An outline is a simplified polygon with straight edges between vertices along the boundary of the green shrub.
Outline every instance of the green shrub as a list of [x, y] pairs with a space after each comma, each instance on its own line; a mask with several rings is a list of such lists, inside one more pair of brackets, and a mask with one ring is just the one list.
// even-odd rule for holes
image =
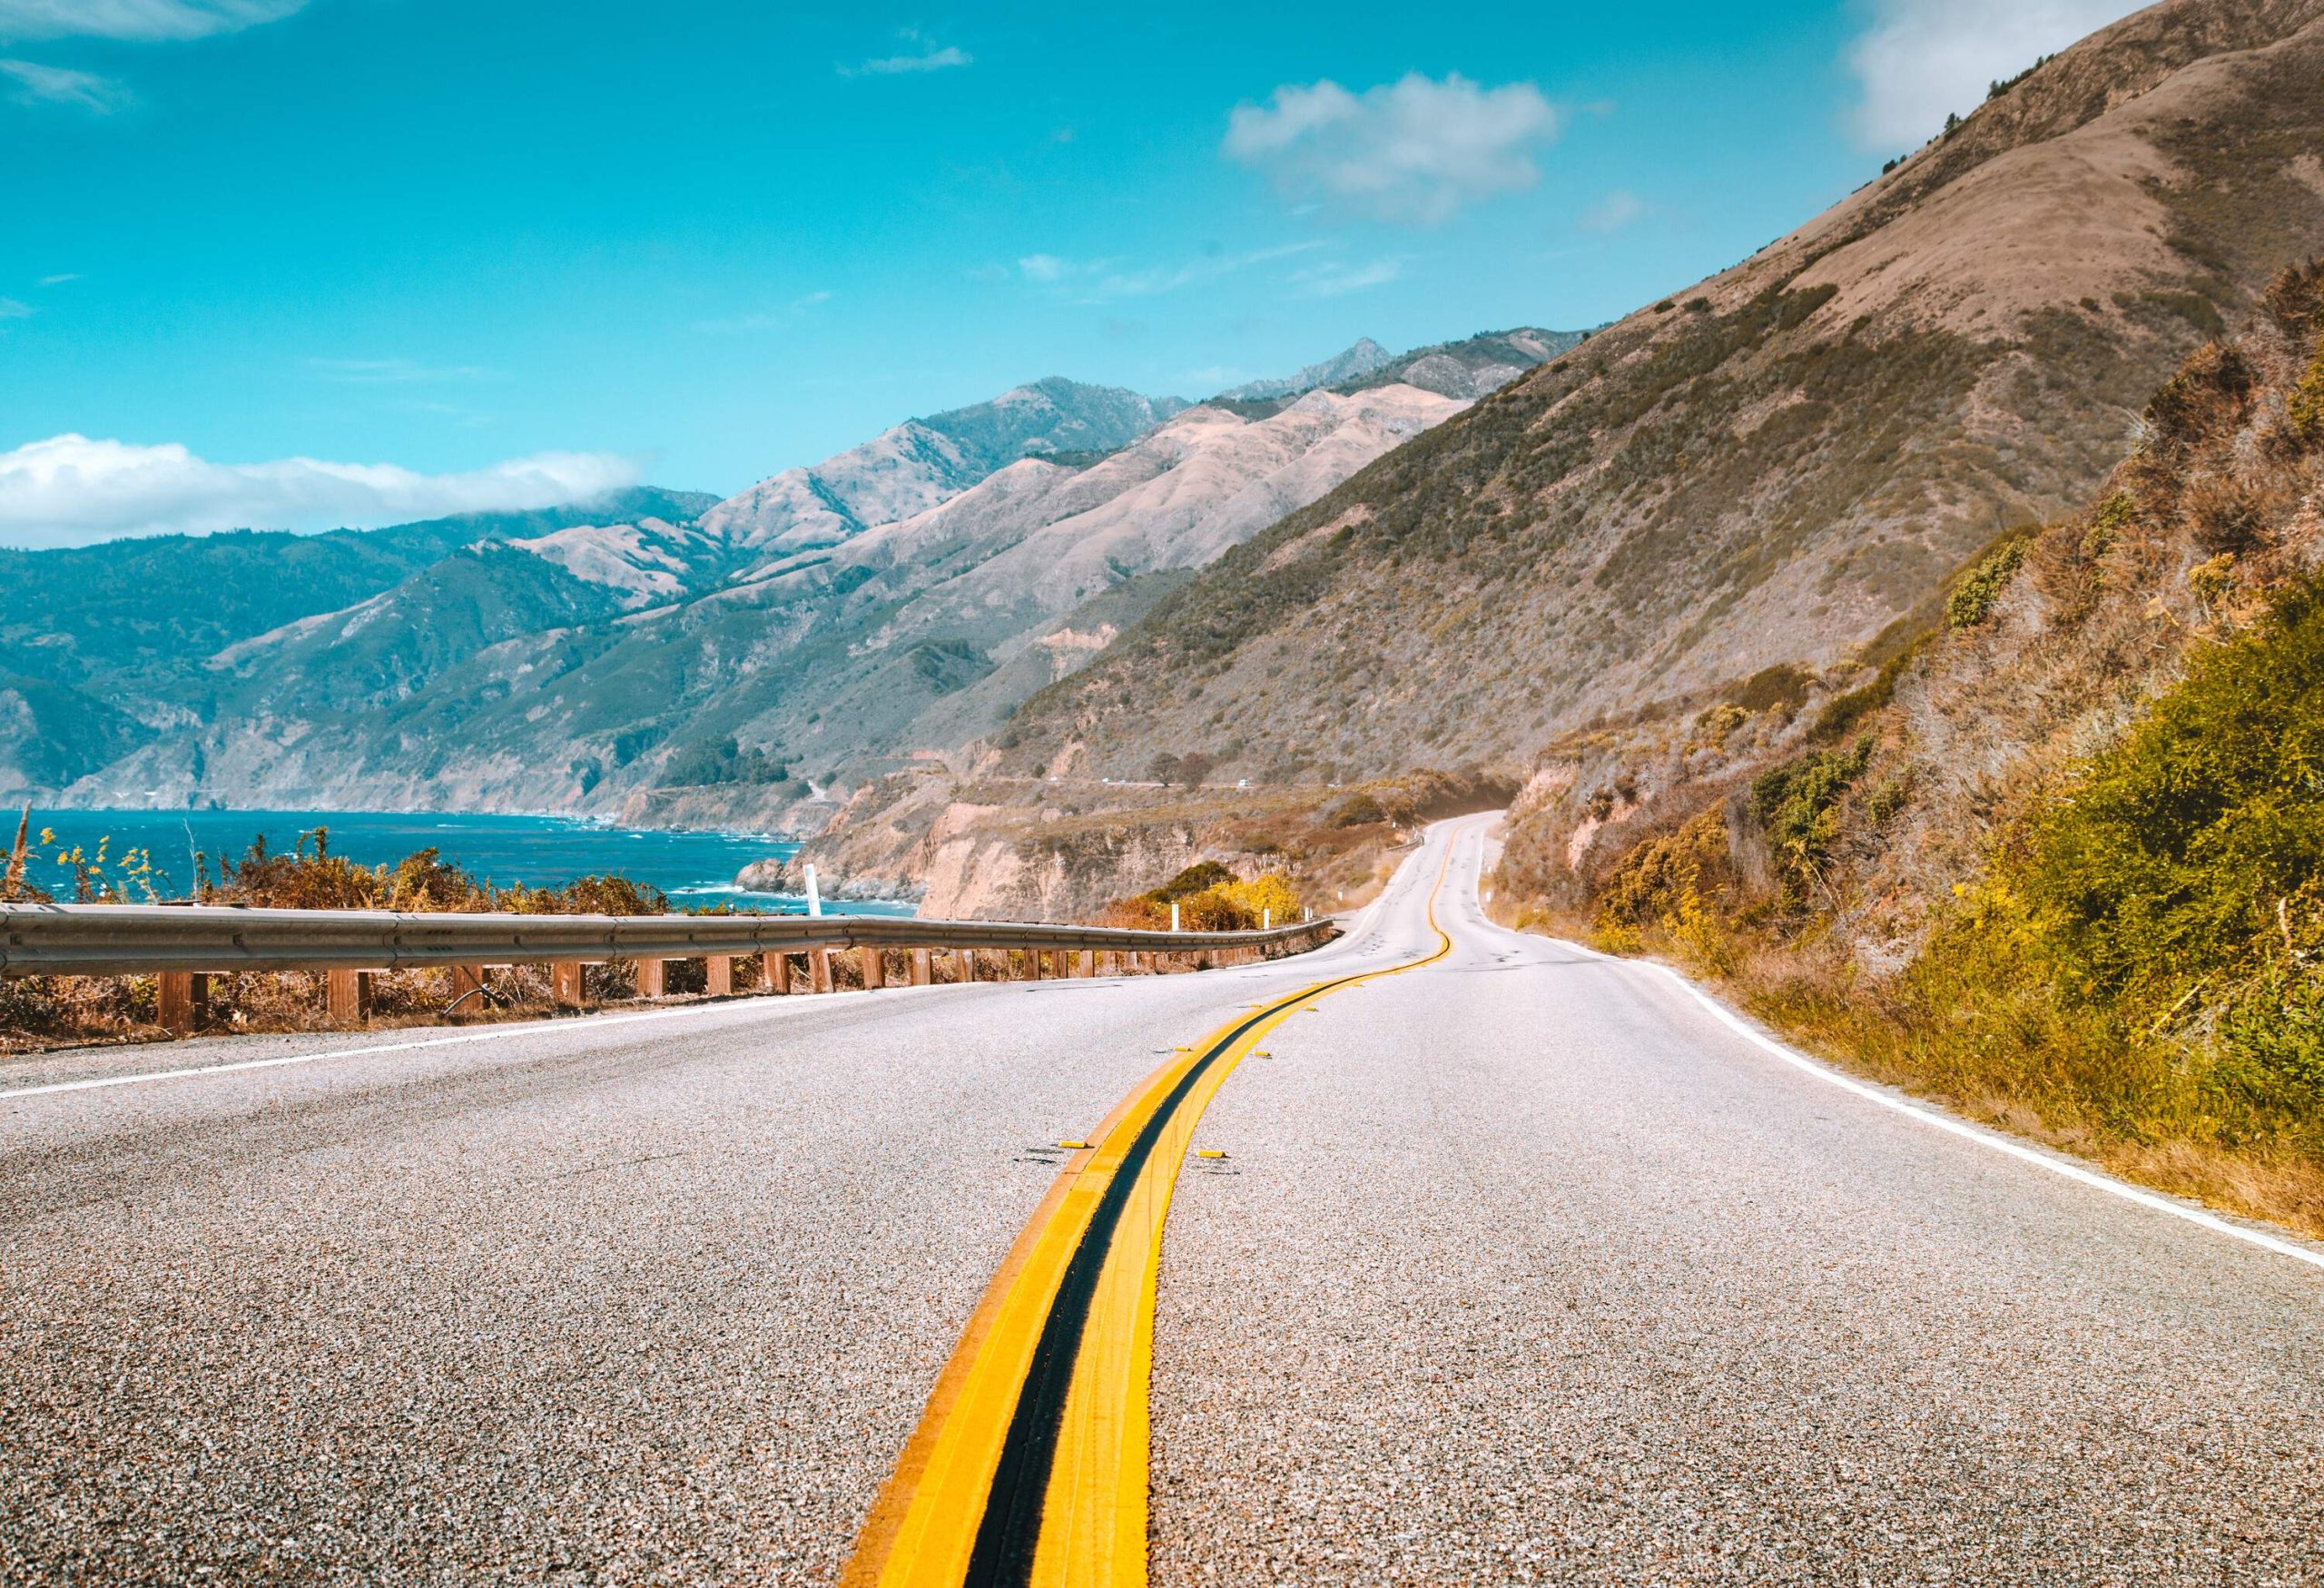
[[1965, 575], [1947, 597], [1945, 611], [1947, 625], [1955, 630], [1976, 626], [1988, 619], [2000, 595], [2023, 565], [2026, 543], [2015, 539], [1985, 555]]
[[2102, 755], [2041, 818], [2022, 886], [2048, 932], [2057, 940], [2072, 981], [2087, 997], [2115, 996], [2144, 985], [2173, 990], [2253, 958], [2264, 948], [2290, 951], [2305, 918], [2324, 903], [2324, 599], [2311, 585], [2291, 594], [2253, 636], [2203, 654], [2121, 744]]
[[2324, 443], [2324, 340], [2320, 340], [2312, 360], [2287, 402], [2287, 418], [2293, 433], [2302, 444], [2312, 447]]
[[1803, 897], [1821, 876], [1822, 864], [1839, 832], [1840, 801], [1869, 765], [1875, 745], [1868, 734], [1848, 748], [1809, 752], [1764, 772], [1752, 785], [1752, 811], [1766, 833], [1786, 888], [1796, 899]]
[[743, 750], [733, 736], [699, 743], [674, 753], [664, 767], [659, 780], [665, 787], [688, 787], [731, 784], [779, 784], [790, 779], [788, 767], [757, 749]]

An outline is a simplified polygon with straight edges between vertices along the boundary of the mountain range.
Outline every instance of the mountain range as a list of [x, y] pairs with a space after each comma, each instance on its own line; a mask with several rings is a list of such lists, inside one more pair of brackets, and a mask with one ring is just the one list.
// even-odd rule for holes
[[[1053, 378], [895, 428], [812, 467], [785, 469], [728, 499], [645, 489], [552, 513], [478, 516], [369, 532], [168, 537], [62, 552], [0, 554], [16, 595], [0, 623], [0, 790], [77, 803], [586, 811], [645, 821], [816, 824], [826, 794], [993, 732], [1028, 695], [1078, 666], [1189, 573], [1466, 404], [1397, 380], [1385, 354], [1317, 365], [1345, 389], [1324, 390], [1304, 371], [1265, 401], [1188, 403]], [[1408, 354], [1465, 390], [1571, 335], [1524, 330]]]

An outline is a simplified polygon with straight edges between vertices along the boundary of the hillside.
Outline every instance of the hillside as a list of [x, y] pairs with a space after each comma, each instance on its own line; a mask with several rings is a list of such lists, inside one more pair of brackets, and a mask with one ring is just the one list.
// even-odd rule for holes
[[1684, 707], [1773, 666], [1843, 671], [1994, 535], [2066, 513], [2103, 475], [2149, 392], [2194, 346], [2251, 314], [2275, 267], [2324, 241], [2324, 0], [2186, 0], [2144, 11], [2050, 60], [1900, 166], [1746, 261], [1607, 328], [1237, 548], [1163, 601], [1091, 666], [1029, 701], [1001, 744], [1006, 772], [1123, 777], [1162, 753], [1211, 755], [1224, 775], [1284, 783], [1473, 764], [1523, 769], [1535, 747], [1593, 721]]
[[1054, 377], [1011, 390], [986, 402], [909, 421], [811, 468], [786, 469], [706, 511], [702, 527], [713, 536], [734, 545], [779, 554], [833, 545], [864, 529], [927, 510], [1019, 459], [1058, 453], [1100, 452], [1118, 448], [1187, 406], [1180, 399], [1147, 398], [1120, 389], [1093, 387]]
[[2285, 271], [2249, 334], [2201, 348], [2144, 408], [2133, 451], [2080, 510], [1983, 552], [1878, 672], [1851, 690], [1797, 676], [1763, 678], [1694, 713], [1570, 735], [1545, 749], [1514, 809], [1498, 883], [1503, 904], [1624, 948], [1652, 947], [1722, 978], [1768, 1016], [1879, 1075], [2171, 1187], [2324, 1231], [2324, 795], [2313, 771], [2324, 720], [2324, 266]]
[[62, 788], [200, 714], [210, 694], [202, 665], [213, 654], [286, 625], [370, 600], [468, 545], [549, 535], [609, 518], [689, 518], [714, 503], [709, 496], [639, 488], [565, 508], [462, 516], [375, 530], [300, 535], [279, 532], [143, 538], [84, 547], [0, 553], [0, 791]]

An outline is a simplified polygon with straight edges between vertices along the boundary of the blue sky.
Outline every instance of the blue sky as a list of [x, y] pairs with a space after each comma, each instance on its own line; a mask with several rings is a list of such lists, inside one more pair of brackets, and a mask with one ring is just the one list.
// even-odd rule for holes
[[455, 507], [528, 504], [628, 478], [725, 493], [923, 414], [1052, 373], [1189, 397], [1323, 358], [1364, 334], [1397, 348], [1518, 324], [1578, 328], [1608, 320], [1736, 261], [1845, 193], [2001, 75], [2132, 7], [2117, 0], [1773, 0], [1755, 5], [1179, 4], [1142, 9], [1001, 4], [940, 10], [596, 0], [0, 0], [0, 540], [41, 545], [158, 528], [389, 521]]

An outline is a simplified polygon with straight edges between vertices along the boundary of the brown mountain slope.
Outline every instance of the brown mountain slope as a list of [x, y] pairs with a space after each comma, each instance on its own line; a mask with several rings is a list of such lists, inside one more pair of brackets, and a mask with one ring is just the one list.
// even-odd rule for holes
[[1884, 178], [1738, 266], [1627, 320], [1390, 456], [1234, 552], [1161, 604], [1089, 668], [1029, 701], [1000, 744], [1010, 771], [1133, 775], [1158, 751], [1209, 753], [1226, 774], [1283, 782], [1461, 764], [1523, 764], [1544, 741], [1594, 719], [1699, 700], [1770, 665], [1843, 668], [1997, 533], [2059, 516], [2102, 478], [2151, 390], [2201, 340], [2248, 317], [2274, 267], [2324, 240], [2324, 0], [2188, 0], [2152, 8], [2063, 53]]
[[1952, 584], [1939, 617], [1862, 689], [1821, 698], [1807, 682], [1553, 742], [1512, 811], [1497, 880], [1502, 904], [1621, 948], [1653, 947], [1720, 979], [1764, 1015], [1869, 1071], [2179, 1190], [2324, 1232], [2324, 783], [2316, 774], [2324, 719], [2324, 263], [2285, 271], [2248, 333], [2200, 348], [2150, 403], [2129, 456], [2084, 510], [1993, 547]]

